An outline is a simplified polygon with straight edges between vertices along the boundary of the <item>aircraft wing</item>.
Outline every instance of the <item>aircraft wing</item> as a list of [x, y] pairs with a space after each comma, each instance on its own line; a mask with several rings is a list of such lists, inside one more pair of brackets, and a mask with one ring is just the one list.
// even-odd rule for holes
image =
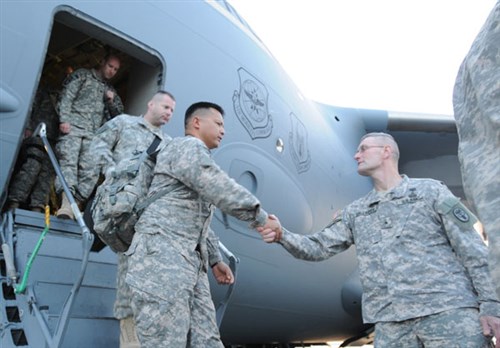
[[443, 181], [455, 195], [465, 200], [459, 161], [457, 153], [458, 147], [458, 137], [454, 117], [450, 115], [413, 113], [362, 109], [342, 108], [321, 104], [317, 104], [328, 115], [335, 118], [341, 122], [347, 119], [352, 123], [355, 118], [367, 132], [385, 132], [390, 134], [394, 137], [400, 148], [400, 158], [399, 165], [400, 173], [406, 174], [411, 177], [430, 178]]

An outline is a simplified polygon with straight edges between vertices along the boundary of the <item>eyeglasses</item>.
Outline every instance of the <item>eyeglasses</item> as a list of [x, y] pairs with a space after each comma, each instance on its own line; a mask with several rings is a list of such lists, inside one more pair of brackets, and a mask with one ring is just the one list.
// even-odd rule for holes
[[367, 145], [362, 145], [357, 149], [356, 153], [363, 153], [367, 150], [371, 148], [383, 148], [386, 146], [384, 145], [379, 145], [381, 146], [373, 145], [371, 146]]

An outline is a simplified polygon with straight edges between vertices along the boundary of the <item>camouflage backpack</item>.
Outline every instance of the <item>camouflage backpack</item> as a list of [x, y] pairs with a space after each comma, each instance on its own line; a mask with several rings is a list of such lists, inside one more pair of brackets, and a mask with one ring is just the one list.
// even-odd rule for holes
[[124, 252], [129, 248], [135, 231], [134, 227], [142, 212], [153, 199], [146, 199], [156, 160], [157, 148], [161, 141], [160, 137], [156, 137], [147, 150], [133, 157], [126, 163], [119, 166], [98, 188], [91, 209], [94, 230], [101, 240], [116, 252]]

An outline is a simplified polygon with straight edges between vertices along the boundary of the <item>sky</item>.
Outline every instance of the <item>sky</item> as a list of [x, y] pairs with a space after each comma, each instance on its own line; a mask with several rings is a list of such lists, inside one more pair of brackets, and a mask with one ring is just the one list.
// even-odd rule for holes
[[494, 5], [496, 0], [228, 0], [274, 55], [306, 97], [320, 102], [338, 106], [408, 112], [453, 115], [452, 99], [453, 85], [460, 65], [476, 36]]

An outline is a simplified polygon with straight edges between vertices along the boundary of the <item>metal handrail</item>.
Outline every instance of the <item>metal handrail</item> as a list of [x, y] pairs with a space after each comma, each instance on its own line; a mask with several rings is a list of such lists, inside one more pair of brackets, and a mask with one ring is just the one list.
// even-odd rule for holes
[[219, 248], [227, 259], [229, 260], [229, 266], [232, 272], [234, 277], [234, 281], [229, 287], [224, 297], [218, 305], [216, 309], [216, 318], [217, 326], [220, 328], [229, 300], [232, 295], [237, 278], [237, 267], [239, 260], [235, 255], [226, 248], [224, 244], [219, 241]]
[[76, 298], [81, 286], [87, 266], [90, 252], [94, 238], [84, 221], [83, 217], [70, 190], [61, 170], [55, 155], [47, 138], [46, 129], [46, 125], [42, 121], [38, 126], [34, 132], [34, 136], [40, 136], [53, 167], [62, 184], [66, 196], [70, 202], [73, 213], [82, 231], [82, 262], [80, 272], [62, 308], [60, 316], [55, 330], [54, 335], [50, 335], [50, 331], [47, 324], [36, 305], [37, 303], [35, 294], [32, 286], [28, 286], [28, 291], [31, 298], [29, 302], [32, 309], [36, 316], [44, 334], [47, 344], [52, 348], [59, 348], [62, 343], [69, 321], [69, 316]]

